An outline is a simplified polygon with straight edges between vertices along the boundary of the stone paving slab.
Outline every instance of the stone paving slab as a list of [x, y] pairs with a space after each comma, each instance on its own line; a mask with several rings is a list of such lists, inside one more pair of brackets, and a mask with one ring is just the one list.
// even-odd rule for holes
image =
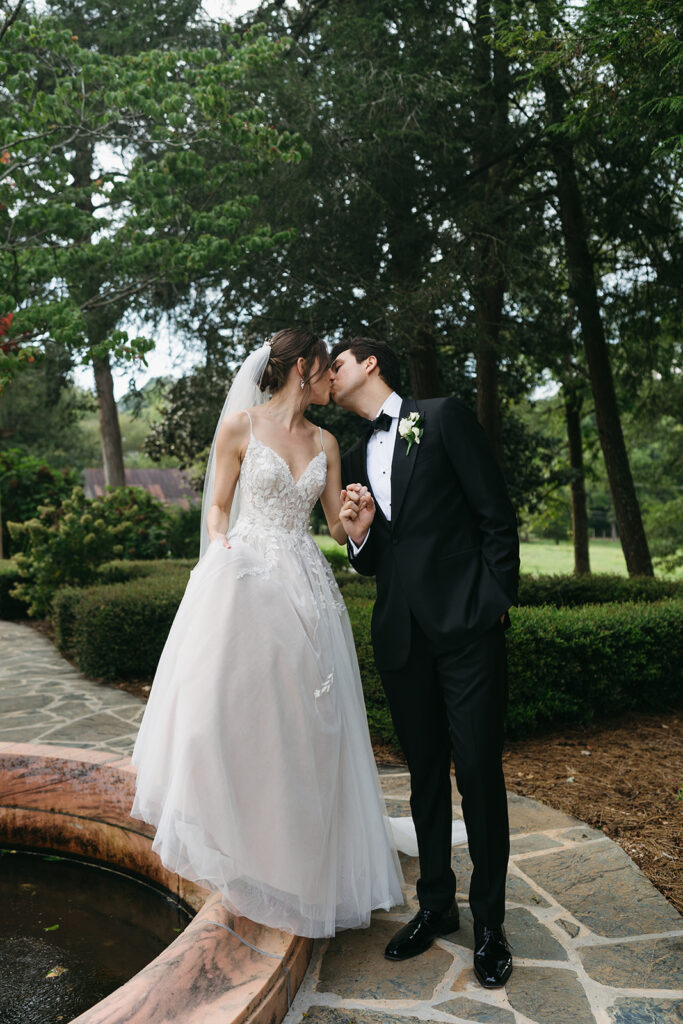
[[538, 1024], [594, 1024], [595, 1020], [585, 991], [574, 972], [563, 968], [525, 966], [516, 966], [506, 987], [507, 995], [511, 1006]]
[[101, 749], [111, 753], [131, 755], [144, 707], [143, 701], [133, 695], [106, 684], [88, 680], [61, 656], [49, 639], [25, 624], [0, 620], [0, 741], [15, 741]]
[[[400, 855], [405, 877], [404, 906], [374, 915], [370, 929], [339, 933], [334, 940], [316, 942], [310, 968], [287, 1016], [287, 1024], [422, 1024], [477, 1021], [492, 1024], [683, 1024], [683, 920], [615, 843], [577, 819], [520, 796], [510, 793], [511, 857], [508, 877], [506, 926], [515, 957], [515, 968], [506, 989], [487, 992], [478, 985], [472, 969], [473, 928], [467, 897], [471, 867], [467, 846], [454, 847], [452, 859], [456, 876], [462, 925], [458, 932], [437, 941], [428, 953], [399, 965], [383, 959], [383, 949], [391, 934], [416, 912], [415, 884], [420, 870], [416, 859]], [[24, 624], [0, 621], [0, 745], [17, 741], [97, 749], [104, 756], [131, 756], [144, 703], [127, 692], [87, 679], [61, 657], [48, 639]], [[403, 768], [382, 769], [381, 780], [391, 814], [409, 814], [410, 779]], [[461, 816], [460, 797], [453, 786], [453, 814]]]
[[603, 984], [613, 987], [623, 987], [649, 989], [667, 989], [683, 985], [683, 934], [676, 936], [671, 936], [611, 944], [583, 947], [579, 952], [584, 967], [588, 975]]
[[623, 997], [617, 1000], [610, 1009], [610, 1020], [616, 1024], [660, 1024], [660, 1022], [670, 1022], [670, 1024], [683, 1024], [683, 1000], [652, 999]]
[[620, 937], [634, 934], [657, 933], [680, 927], [682, 919], [675, 909], [652, 885], [649, 880], [617, 844], [602, 835], [599, 841], [538, 856], [526, 858], [518, 865], [525, 875], [559, 901], [584, 925], [599, 936]]
[[499, 1006], [486, 1003], [465, 997], [457, 997], [435, 1005], [435, 1009], [463, 1020], [480, 1022], [478, 1024], [515, 1024], [515, 1015], [512, 1011]]

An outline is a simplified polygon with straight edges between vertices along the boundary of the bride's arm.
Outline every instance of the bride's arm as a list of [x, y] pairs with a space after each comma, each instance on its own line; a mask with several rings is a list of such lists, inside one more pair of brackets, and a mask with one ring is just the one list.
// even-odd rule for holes
[[212, 501], [206, 517], [206, 523], [210, 542], [220, 538], [225, 547], [230, 547], [225, 536], [228, 529], [230, 511], [241, 466], [241, 462], [248, 440], [248, 420], [243, 411], [226, 416], [216, 437], [215, 481]]
[[[326, 486], [320, 498], [330, 534], [338, 544], [345, 546], [351, 536], [361, 545], [369, 527], [366, 523], [360, 532], [353, 526], [358, 517], [358, 509], [367, 509], [369, 505], [374, 510], [371, 495], [365, 495], [365, 488], [363, 488], [352, 508], [348, 511], [349, 503], [343, 504], [346, 493], [341, 487], [341, 460], [338, 443], [332, 434], [324, 430], [324, 440], [327, 459], [327, 471]], [[347, 516], [346, 529], [341, 520], [341, 516]]]
[[326, 485], [321, 497], [321, 502], [330, 534], [338, 544], [346, 546], [347, 536], [339, 517], [342, 505], [340, 500], [341, 486], [341, 460], [338, 443], [331, 433], [324, 431], [324, 442], [327, 459], [327, 472]]

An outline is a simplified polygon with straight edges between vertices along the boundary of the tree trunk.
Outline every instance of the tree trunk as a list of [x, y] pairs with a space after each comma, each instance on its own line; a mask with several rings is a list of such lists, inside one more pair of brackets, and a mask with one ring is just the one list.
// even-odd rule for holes
[[[477, 417], [491, 445], [499, 466], [503, 466], [502, 434], [498, 390], [498, 357], [495, 342], [491, 342], [485, 330], [481, 327], [476, 357], [477, 407]], [[475, 313], [479, 322], [478, 316], [481, 312], [480, 306]]]
[[[113, 383], [109, 355], [100, 358], [92, 357], [98, 403], [101, 445], [105, 482], [109, 486], [124, 486], [125, 480], [122, 445], [117, 409], [113, 391]], [[89, 343], [93, 349], [103, 342], [121, 317], [121, 309], [110, 306], [105, 310], [85, 315], [86, 329]], [[70, 167], [76, 184], [82, 187], [88, 184], [92, 175], [94, 151], [90, 144], [82, 144], [76, 148]], [[96, 269], [90, 273], [86, 271], [78, 281], [69, 282], [70, 291], [80, 304], [98, 295], [103, 282]], [[91, 196], [81, 196], [80, 206], [89, 213], [93, 212]]]
[[565, 385], [564, 389], [566, 422], [570, 465], [572, 470], [571, 495], [572, 528], [575, 564], [574, 571], [576, 575], [586, 575], [590, 573], [588, 522], [582, 443], [581, 417], [582, 398], [578, 389], [570, 385]]
[[[627, 568], [630, 575], [653, 575], [653, 568], [624, 440], [598, 297], [593, 261], [589, 250], [571, 140], [553, 133], [547, 139], [554, 162], [561, 222], [566, 251], [570, 295], [575, 304], [583, 337], [595, 406], [597, 424]], [[565, 106], [564, 88], [556, 74], [548, 73], [542, 78], [551, 121], [556, 125], [562, 122]]]
[[423, 329], [419, 334], [415, 344], [408, 353], [408, 363], [412, 394], [415, 399], [438, 397], [443, 396], [443, 388], [438, 366], [436, 342], [433, 333]]
[[[475, 177], [479, 194], [480, 222], [476, 231], [474, 280], [472, 288], [475, 320], [478, 329], [476, 349], [477, 415], [499, 463], [503, 465], [503, 452], [498, 382], [499, 338], [505, 291], [505, 275], [497, 234], [503, 224], [499, 218], [493, 223], [498, 198], [504, 186], [505, 164], [499, 162]], [[473, 48], [474, 75], [478, 88], [478, 95], [475, 105], [476, 140], [473, 152], [473, 172], [489, 165], [495, 147], [499, 147], [508, 127], [509, 79], [509, 65], [506, 57], [497, 49], [492, 52], [488, 36], [495, 30], [495, 15], [504, 16], [509, 5], [506, 0], [494, 1], [492, 16], [490, 0], [477, 0]]]
[[113, 381], [108, 354], [103, 358], [93, 358], [93, 363], [99, 411], [99, 418], [105, 485], [115, 487], [125, 485], [125, 476], [121, 437], [116, 404], [114, 397]]

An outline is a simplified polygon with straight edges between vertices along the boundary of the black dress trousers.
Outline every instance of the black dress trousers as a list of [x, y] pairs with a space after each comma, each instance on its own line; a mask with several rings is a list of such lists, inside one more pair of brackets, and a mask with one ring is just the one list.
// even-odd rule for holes
[[473, 867], [469, 899], [474, 918], [492, 928], [504, 922], [505, 884], [509, 852], [509, 832], [506, 791], [502, 767], [502, 752], [507, 694], [506, 654], [504, 629], [500, 622], [470, 642], [450, 649], [437, 650], [411, 615], [411, 642], [408, 662], [399, 669], [380, 673], [397, 736], [406, 757], [411, 777], [411, 810], [416, 829], [421, 875], [416, 888], [421, 909], [444, 911], [455, 896], [456, 880], [451, 865], [451, 824], [452, 820], [450, 766], [453, 759]]

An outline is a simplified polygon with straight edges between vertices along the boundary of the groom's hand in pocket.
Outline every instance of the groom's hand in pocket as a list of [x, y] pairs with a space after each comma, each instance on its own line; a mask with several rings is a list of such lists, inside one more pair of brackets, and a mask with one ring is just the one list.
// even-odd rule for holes
[[361, 546], [372, 524], [375, 514], [375, 504], [372, 496], [367, 488], [359, 484], [349, 484], [341, 493], [341, 503], [340, 520], [348, 537], [352, 540], [357, 547]]

